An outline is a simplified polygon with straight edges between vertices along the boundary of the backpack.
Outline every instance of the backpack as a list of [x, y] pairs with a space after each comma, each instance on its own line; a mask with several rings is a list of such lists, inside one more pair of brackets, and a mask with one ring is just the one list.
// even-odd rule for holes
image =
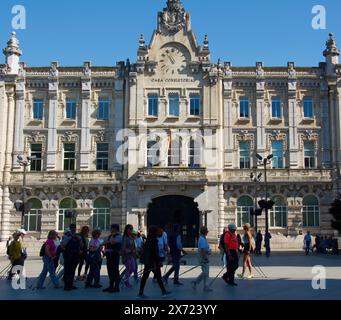
[[65, 250], [64, 255], [70, 257], [79, 257], [80, 251], [80, 240], [75, 236], [73, 236], [68, 242], [65, 247]]
[[224, 239], [225, 239], [225, 236], [227, 232], [226, 232], [222, 234], [220, 238], [219, 245], [219, 249], [223, 252], [225, 252], [226, 251]]
[[39, 255], [40, 257], [44, 257], [45, 256], [46, 248], [46, 243], [44, 243], [41, 247]]

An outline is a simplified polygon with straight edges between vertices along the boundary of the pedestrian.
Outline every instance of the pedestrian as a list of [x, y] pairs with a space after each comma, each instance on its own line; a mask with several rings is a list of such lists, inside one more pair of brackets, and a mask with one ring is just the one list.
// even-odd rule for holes
[[240, 235], [240, 234], [235, 235], [237, 236], [238, 246], [238, 253], [242, 254], [244, 245], [243, 244], [242, 239]]
[[311, 231], [308, 231], [304, 238], [304, 244], [305, 254], [308, 255], [309, 255], [311, 249], [312, 239], [310, 232]]
[[256, 246], [255, 253], [256, 255], [260, 255], [262, 254], [261, 249], [262, 251], [261, 247], [262, 249], [263, 236], [261, 232], [261, 230], [259, 230], [256, 237]]
[[[12, 273], [14, 267], [16, 266], [20, 266], [24, 267], [25, 260], [25, 256], [23, 253], [23, 249], [21, 239], [21, 230], [17, 230], [13, 235], [13, 239], [9, 246], [8, 251], [8, 256], [11, 262], [11, 270], [10, 268], [8, 279], [11, 280], [14, 275], [13, 271]], [[20, 270], [15, 273], [20, 274]]]
[[[89, 247], [88, 260], [90, 267], [90, 271], [88, 276], [87, 277], [86, 281], [85, 288], [102, 288], [102, 285], [100, 283], [100, 271], [102, 263], [102, 253], [101, 255], [102, 247], [102, 241], [100, 240], [101, 232], [100, 230], [96, 229], [92, 231], [92, 238], [90, 242], [89, 243]], [[94, 284], [91, 283], [94, 281]]]
[[224, 281], [229, 285], [232, 286], [238, 286], [235, 282], [235, 273], [239, 266], [239, 262], [238, 251], [239, 245], [236, 233], [237, 228], [235, 224], [230, 224], [228, 227], [228, 231], [225, 236], [224, 242], [225, 242], [227, 261], [227, 271], [223, 276]]
[[64, 263], [64, 290], [69, 291], [79, 289], [73, 285], [76, 269], [79, 263], [80, 258], [80, 254], [83, 250], [83, 246], [81, 238], [76, 232], [76, 225], [72, 224], [70, 226], [70, 236], [65, 237], [65, 240], [62, 241], [61, 246], [63, 251]]
[[[80, 235], [82, 243], [83, 248], [80, 254], [80, 259], [78, 267], [78, 275], [77, 280], [80, 281], [85, 280], [87, 276], [89, 269], [89, 263], [88, 259], [89, 249], [89, 234], [90, 230], [88, 226], [83, 226], [81, 229]], [[84, 263], [85, 265], [85, 270], [83, 276], [81, 274]]]
[[249, 269], [250, 274], [247, 278], [247, 279], [251, 279], [253, 278], [253, 274], [252, 273], [253, 269], [251, 257], [251, 254], [253, 250], [254, 244], [253, 246], [254, 239], [252, 234], [251, 225], [249, 224], [245, 224], [243, 228], [244, 229], [243, 242], [244, 249], [243, 250], [244, 261], [243, 262], [243, 269], [242, 273], [238, 276], [243, 279], [245, 277], [245, 273], [247, 268]]
[[[164, 228], [159, 227], [158, 230], [158, 237], [157, 235], [158, 240], [159, 254], [161, 264], [163, 265], [165, 261], [169, 251], [168, 244], [168, 239], [166, 232], [162, 229]], [[153, 281], [156, 282], [157, 280], [155, 274], [154, 277]]]
[[313, 247], [313, 251], [315, 247], [316, 253], [320, 253], [320, 249], [321, 239], [319, 235], [317, 234], [315, 238], [315, 243]]
[[55, 252], [56, 256], [55, 257], [53, 260], [56, 271], [59, 265], [59, 261], [61, 253], [61, 246], [60, 248], [61, 241], [59, 236], [57, 232], [57, 235], [55, 240], [54, 238]]
[[266, 257], [268, 257], [269, 259], [271, 252], [270, 241], [272, 237], [269, 231], [268, 230], [265, 234], [264, 238], [266, 253]]
[[122, 236], [120, 233], [120, 228], [118, 224], [113, 224], [111, 227], [111, 233], [104, 241], [105, 250], [105, 254], [107, 262], [107, 269], [110, 282], [109, 287], [103, 290], [103, 292], [116, 293], [120, 292], [120, 287], [119, 289], [120, 281], [119, 267], [120, 259], [120, 254], [122, 243]]
[[195, 291], [197, 288], [197, 286], [202, 280], [204, 284], [204, 292], [209, 292], [214, 291], [210, 287], [208, 283], [209, 279], [209, 270], [210, 264], [209, 257], [211, 254], [211, 250], [209, 244], [207, 240], [208, 231], [207, 227], [201, 227], [200, 232], [200, 236], [198, 241], [199, 263], [201, 267], [202, 272], [201, 273], [192, 284], [192, 287]]
[[228, 230], [229, 229], [225, 228], [224, 227], [223, 232], [220, 237], [219, 244], [219, 248], [221, 256], [221, 260], [223, 264], [223, 266], [226, 266], [227, 263], [226, 258], [226, 250], [224, 241], [225, 235]]
[[155, 226], [151, 226], [148, 231], [148, 236], [144, 246], [144, 248], [141, 259], [144, 265], [144, 270], [143, 275], [141, 281], [139, 293], [137, 299], [145, 299], [149, 298], [144, 294], [144, 290], [148, 277], [149, 279], [150, 272], [153, 272], [156, 276], [157, 281], [162, 292], [162, 297], [164, 298], [168, 297], [171, 293], [166, 290], [163, 283], [161, 275], [161, 265], [159, 253], [158, 239], [157, 238], [158, 232], [158, 228]]
[[51, 281], [56, 289], [61, 288], [59, 285], [59, 281], [57, 276], [56, 275], [55, 271], [56, 271], [54, 260], [58, 257], [56, 255], [56, 251], [55, 240], [57, 239], [58, 233], [53, 230], [49, 232], [47, 239], [42, 248], [42, 252], [41, 252], [43, 263], [43, 269], [38, 279], [37, 290], [46, 289], [43, 287], [47, 274], [48, 272], [51, 280]]
[[122, 246], [121, 253], [122, 251], [122, 261], [125, 266], [124, 279], [124, 283], [127, 288], [132, 288], [132, 285], [130, 283], [130, 277], [134, 272], [136, 268], [136, 260], [137, 256], [135, 243], [135, 239], [133, 234], [134, 230], [132, 225], [127, 225], [125, 228], [123, 237]]
[[185, 255], [182, 244], [180, 232], [180, 226], [178, 225], [173, 225], [173, 230], [169, 236], [168, 234], [168, 242], [172, 264], [172, 266], [168, 272], [164, 275], [163, 280], [167, 285], [168, 281], [168, 280], [171, 274], [174, 272], [174, 285], [178, 286], [182, 286], [183, 285], [179, 280], [180, 264], [181, 254], [184, 253]]

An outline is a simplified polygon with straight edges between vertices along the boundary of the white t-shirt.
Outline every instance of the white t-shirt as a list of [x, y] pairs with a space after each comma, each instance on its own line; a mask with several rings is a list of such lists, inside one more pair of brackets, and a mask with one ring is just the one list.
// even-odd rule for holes
[[204, 249], [207, 254], [210, 254], [211, 252], [211, 250], [209, 244], [207, 240], [204, 236], [200, 236], [199, 238], [198, 245], [198, 249], [199, 255], [203, 249]]

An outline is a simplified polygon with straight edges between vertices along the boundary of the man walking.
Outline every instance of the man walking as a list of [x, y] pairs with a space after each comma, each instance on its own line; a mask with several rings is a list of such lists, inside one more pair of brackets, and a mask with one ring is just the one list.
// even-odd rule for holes
[[192, 288], [195, 290], [197, 289], [197, 285], [202, 281], [204, 282], [204, 292], [209, 292], [214, 291], [209, 287], [208, 283], [209, 277], [209, 257], [211, 253], [211, 250], [208, 242], [206, 236], [207, 238], [208, 231], [207, 227], [202, 227], [200, 230], [200, 237], [198, 243], [199, 261], [200, 267], [201, 265], [202, 272], [192, 284]]
[[263, 236], [262, 235], [261, 230], [259, 230], [256, 237], [256, 243], [255, 254], [257, 255], [261, 255], [261, 249], [263, 240]]
[[266, 257], [268, 257], [269, 259], [271, 252], [270, 241], [272, 237], [270, 233], [271, 232], [266, 232], [265, 235], [264, 239], [265, 243], [266, 253]]
[[308, 231], [304, 238], [304, 242], [305, 252], [306, 255], [309, 255], [311, 247], [312, 242], [312, 238], [310, 232], [311, 231]]
[[173, 230], [169, 236], [168, 240], [168, 244], [170, 249], [170, 253], [172, 261], [172, 266], [170, 270], [164, 275], [163, 280], [166, 284], [168, 283], [168, 279], [173, 272], [174, 272], [174, 285], [180, 286], [184, 285], [179, 281], [179, 278], [180, 264], [181, 254], [183, 251], [179, 225], [174, 225]]
[[111, 227], [111, 235], [104, 241], [106, 260], [107, 258], [107, 265], [108, 275], [110, 280], [110, 284], [108, 288], [104, 289], [103, 292], [116, 293], [120, 292], [119, 286], [120, 284], [120, 275], [119, 270], [120, 256], [120, 252], [122, 244], [123, 237], [120, 233], [120, 228], [118, 224], [113, 224]]
[[239, 266], [238, 247], [239, 247], [238, 240], [236, 234], [236, 232], [237, 228], [235, 224], [230, 224], [228, 227], [228, 231], [225, 235], [224, 241], [225, 243], [227, 262], [227, 271], [224, 275], [223, 278], [226, 283], [231, 286], [238, 286], [235, 282], [235, 273]]

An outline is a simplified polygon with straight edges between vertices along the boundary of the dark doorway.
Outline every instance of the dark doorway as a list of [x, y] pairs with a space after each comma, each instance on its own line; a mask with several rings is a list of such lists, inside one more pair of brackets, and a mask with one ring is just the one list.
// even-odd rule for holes
[[148, 226], [155, 225], [165, 228], [167, 224], [176, 224], [180, 225], [183, 244], [184, 247], [196, 247], [199, 233], [199, 215], [198, 204], [191, 198], [183, 196], [165, 196], [154, 199], [152, 203], [149, 206], [147, 220]]

